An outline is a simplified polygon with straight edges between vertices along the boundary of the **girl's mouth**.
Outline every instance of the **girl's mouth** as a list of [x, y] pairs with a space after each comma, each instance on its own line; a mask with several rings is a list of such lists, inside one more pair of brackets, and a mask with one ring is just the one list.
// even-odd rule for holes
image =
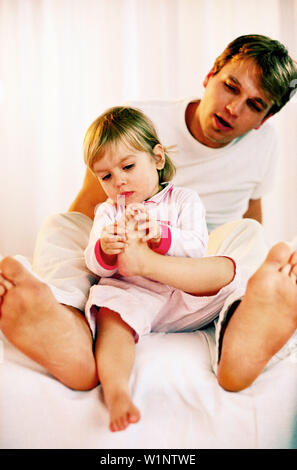
[[119, 195], [127, 197], [131, 196], [134, 192], [135, 191], [125, 191], [127, 192], [123, 192]]

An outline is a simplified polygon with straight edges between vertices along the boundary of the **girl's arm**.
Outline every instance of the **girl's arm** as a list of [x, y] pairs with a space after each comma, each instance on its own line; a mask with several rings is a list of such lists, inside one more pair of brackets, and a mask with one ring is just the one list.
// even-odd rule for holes
[[117, 261], [116, 257], [106, 255], [102, 248], [102, 242], [100, 239], [104, 233], [105, 228], [115, 223], [115, 210], [113, 204], [105, 203], [98, 207], [95, 216], [93, 226], [91, 231], [88, 245], [84, 253], [87, 267], [95, 274], [101, 277], [111, 277], [117, 270]]

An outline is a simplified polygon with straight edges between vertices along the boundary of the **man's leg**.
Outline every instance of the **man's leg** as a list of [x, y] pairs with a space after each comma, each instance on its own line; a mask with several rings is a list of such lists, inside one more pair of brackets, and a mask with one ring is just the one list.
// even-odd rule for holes
[[87, 269], [84, 256], [84, 251], [88, 243], [90, 231], [92, 226], [92, 220], [81, 213], [70, 212], [62, 214], [56, 214], [47, 218], [40, 229], [36, 241], [32, 265], [33, 272], [43, 281], [51, 286], [56, 299], [61, 303], [75, 307], [84, 312], [85, 304], [89, 294], [90, 286], [98, 281], [98, 278]]
[[[1, 277], [0, 281], [1, 289], [1, 305], [0, 328], [7, 339], [25, 354], [47, 369], [50, 373], [67, 386], [74, 389], [85, 390], [93, 388], [98, 382], [95, 362], [93, 354], [93, 342], [91, 333], [83, 315], [78, 309], [58, 303], [48, 286], [40, 281], [30, 273], [16, 260], [8, 257], [3, 259], [0, 263]], [[9, 281], [3, 283], [3, 279]]]
[[207, 255], [222, 255], [229, 256], [235, 260], [240, 269], [242, 286], [244, 286], [253, 273], [257, 270], [264, 260], [270, 247], [265, 238], [263, 227], [260, 223], [252, 219], [241, 219], [236, 221], [227, 223], [217, 228], [210, 234], [207, 251]]
[[80, 213], [66, 213], [49, 217], [42, 226], [37, 239], [33, 263], [34, 274], [21, 257], [9, 258], [0, 263], [3, 274], [11, 283], [13, 287], [2, 296], [0, 327], [8, 339], [18, 348], [31, 358], [43, 366], [64, 384], [75, 389], [90, 389], [98, 383], [93, 352], [92, 336], [83, 313], [90, 287], [96, 280], [86, 268], [84, 261], [84, 249], [87, 244], [92, 220]]
[[273, 356], [284, 346], [297, 329], [297, 286], [296, 282], [297, 270], [297, 251], [292, 250], [286, 243], [278, 243], [269, 252], [264, 262], [249, 280], [245, 294], [242, 300], [231, 317], [224, 333], [217, 374], [220, 385], [228, 391], [239, 391], [249, 386], [259, 375]]
[[86, 322], [83, 313], [85, 304], [91, 284], [96, 280], [85, 267], [84, 258], [84, 250], [87, 244], [96, 205], [105, 200], [106, 196], [95, 176], [87, 169], [82, 188], [69, 209], [68, 213], [50, 217], [43, 226], [38, 236], [33, 261], [33, 271], [38, 275], [39, 279], [34, 276], [20, 263], [15, 259], [7, 258], [1, 263], [2, 275], [10, 281], [0, 291], [0, 328], [9, 340], [18, 348], [31, 358], [43, 366], [64, 384], [75, 389], [90, 389], [98, 383], [93, 352], [93, 342], [89, 327]]

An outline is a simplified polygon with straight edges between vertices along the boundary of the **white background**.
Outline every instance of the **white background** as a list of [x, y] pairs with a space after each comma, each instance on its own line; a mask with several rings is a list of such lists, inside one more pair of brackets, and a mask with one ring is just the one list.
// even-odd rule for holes
[[[239, 35], [255, 33], [267, 35], [284, 43], [293, 57], [297, 58], [297, 0], [154, 0], [0, 0], [0, 221], [0, 252], [4, 255], [19, 253], [32, 256], [36, 235], [43, 220], [50, 214], [67, 210], [80, 188], [85, 171], [82, 154], [82, 142], [88, 126], [106, 108], [133, 99], [164, 99], [201, 96], [203, 79], [211, 67], [215, 59], [229, 42]], [[270, 195], [264, 199], [264, 226], [270, 242], [293, 237], [297, 232], [297, 97], [270, 121], [277, 128], [280, 138], [280, 163], [277, 181]]]

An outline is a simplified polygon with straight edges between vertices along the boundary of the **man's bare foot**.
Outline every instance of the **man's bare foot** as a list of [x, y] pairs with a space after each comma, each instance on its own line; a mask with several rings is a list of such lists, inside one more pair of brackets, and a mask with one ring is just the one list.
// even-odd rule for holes
[[88, 389], [94, 387], [98, 382], [95, 362], [92, 350], [92, 338], [87, 324], [82, 314], [76, 309], [62, 305], [57, 302], [48, 286], [37, 279], [13, 258], [8, 257], [0, 261], [0, 328], [9, 341], [25, 354], [44, 367], [53, 375], [66, 385], [76, 389]]
[[111, 431], [113, 432], [125, 430], [130, 424], [139, 422], [140, 417], [140, 413], [137, 407], [133, 403], [131, 399], [130, 394], [125, 390], [119, 390], [114, 393], [106, 396], [104, 394], [106, 403], [109, 410], [110, 416], [110, 422], [109, 426]]
[[292, 251], [286, 243], [279, 243], [270, 250], [265, 261], [251, 278], [248, 283], [245, 296], [228, 323], [223, 339], [222, 349], [218, 372], [218, 381], [223, 388], [232, 391], [239, 391], [249, 386], [258, 376], [272, 357], [284, 346], [297, 328], [297, 286], [296, 282], [297, 270], [297, 251]]
[[14, 285], [14, 284], [9, 281], [2, 276], [1, 271], [0, 272], [0, 305], [2, 302], [2, 298], [6, 292], [10, 290]]

